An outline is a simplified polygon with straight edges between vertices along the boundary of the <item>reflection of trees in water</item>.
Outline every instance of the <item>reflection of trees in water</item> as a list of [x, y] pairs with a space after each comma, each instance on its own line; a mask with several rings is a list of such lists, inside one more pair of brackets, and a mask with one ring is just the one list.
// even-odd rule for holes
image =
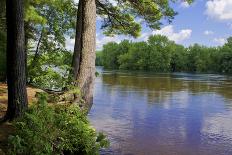
[[216, 93], [221, 95], [222, 96], [227, 99], [232, 99], [232, 81], [209, 81], [189, 80], [172, 78], [171, 75], [167, 74], [162, 74], [158, 76], [141, 76], [114, 74], [103, 74], [102, 79], [104, 84], [109, 84], [113, 88], [118, 88], [125, 93], [125, 95], [131, 91], [137, 91], [139, 95], [147, 95], [147, 98], [150, 103], [152, 102], [159, 103], [163, 101], [171, 96], [173, 92], [187, 91], [192, 94], [212, 93]]
[[[224, 108], [224, 104], [230, 104], [230, 102], [223, 102], [223, 98], [221, 96], [228, 100], [232, 100], [232, 84], [231, 86], [232, 80], [216, 81], [198, 78], [173, 77], [173, 74], [167, 75], [163, 74], [159, 75], [145, 75], [115, 74], [103, 74], [102, 79], [103, 85], [102, 89], [97, 89], [111, 97], [110, 102], [106, 99], [107, 104], [111, 104], [110, 108], [114, 116], [123, 115], [126, 119], [120, 119], [122, 120], [130, 122], [133, 127], [129, 137], [125, 141], [124, 147], [127, 151], [129, 148], [134, 149], [143, 147], [145, 148], [140, 150], [146, 150], [149, 152], [140, 154], [151, 154], [154, 145], [154, 151], [165, 149], [167, 149], [167, 153], [174, 150], [178, 152], [179, 151], [191, 152], [194, 154], [204, 154], [205, 149], [209, 149], [209, 152], [222, 152], [224, 148], [223, 147], [231, 143], [222, 138], [221, 136], [231, 134], [231, 127], [229, 124], [225, 124], [225, 118], [228, 123], [231, 119], [221, 113], [220, 108]], [[155, 110], [146, 110], [146, 106], [142, 106], [142, 104], [136, 104], [136, 106], [127, 103], [136, 101], [138, 99], [142, 103], [154, 104]], [[217, 109], [211, 102], [216, 103], [221, 103], [218, 112]], [[124, 104], [117, 104], [117, 100], [123, 100]], [[218, 142], [220, 139], [225, 144], [218, 144], [213, 142]], [[223, 122], [223, 129], [218, 123], [218, 121]], [[215, 138], [210, 137], [212, 134], [217, 134]], [[172, 150], [169, 146], [165, 148], [168, 144], [174, 149]], [[174, 107], [169, 108], [173, 102]], [[205, 93], [209, 96], [200, 95]], [[217, 96], [212, 98], [212, 94]], [[232, 108], [232, 104], [227, 106]], [[125, 129], [123, 125], [119, 127]], [[207, 113], [214, 114], [212, 115], [207, 115]], [[194, 94], [199, 96], [190, 96]], [[202, 104], [198, 104], [198, 102], [202, 102]], [[162, 108], [157, 108], [158, 105]], [[165, 147], [160, 149], [161, 146]]]

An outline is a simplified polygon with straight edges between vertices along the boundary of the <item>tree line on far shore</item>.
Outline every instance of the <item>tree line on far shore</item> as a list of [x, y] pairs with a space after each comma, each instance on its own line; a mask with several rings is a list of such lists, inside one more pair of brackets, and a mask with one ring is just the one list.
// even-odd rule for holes
[[[123, 34], [138, 37], [142, 29], [142, 24], [145, 23], [150, 28], [154, 30], [159, 29], [163, 22], [171, 22], [177, 14], [173, 7], [173, 2], [180, 3], [177, 1], [162, 0], [154, 1], [136, 1], [130, 0], [126, 1], [122, 0], [116, 1], [117, 5], [111, 1], [89, 0], [81, 0], [77, 1], [71, 0], [1, 0], [0, 3], [0, 81], [7, 81], [8, 89], [8, 109], [12, 107], [4, 118], [11, 120], [23, 114], [23, 112], [28, 106], [27, 102], [26, 85], [29, 84], [39, 88], [65, 92], [71, 88], [68, 87], [75, 87], [80, 89], [81, 98], [85, 101], [85, 106], [90, 106], [92, 102], [95, 73], [95, 59], [96, 27], [96, 16], [100, 17], [102, 21], [101, 28], [106, 36]], [[73, 50], [67, 50], [65, 45], [69, 37], [75, 39]], [[185, 0], [190, 5], [194, 0]], [[139, 16], [140, 21], [136, 20]]]
[[[4, 151], [4, 154], [14, 155], [19, 154], [65, 154], [98, 155], [100, 148], [104, 148], [109, 146], [108, 140], [104, 134], [96, 132], [90, 125], [86, 115], [92, 104], [95, 73], [96, 16], [101, 17], [103, 23], [101, 27], [106, 35], [116, 35], [120, 34], [129, 35], [135, 37], [139, 36], [142, 28], [141, 23], [137, 21], [138, 16], [142, 20], [152, 29], [159, 29], [162, 21], [166, 21], [171, 22], [177, 13], [172, 7], [173, 2], [179, 2], [170, 0], [146, 1], [123, 0], [113, 1], [89, 0], [79, 0], [78, 3], [74, 0], [0, 0], [0, 82], [6, 82], [8, 95], [7, 100], [7, 109], [4, 116], [0, 115], [0, 126], [8, 121], [7, 125], [12, 132], [7, 133], [3, 137], [9, 138], [0, 142], [0, 152]], [[36, 94], [37, 102], [30, 105], [28, 103], [27, 86], [28, 85], [45, 90]], [[67, 50], [65, 45], [67, 38], [75, 38], [74, 51]], [[194, 0], [184, 0], [190, 4]]]
[[126, 40], [119, 43], [113, 42], [108, 43], [104, 45], [102, 50], [97, 52], [96, 65], [100, 66], [104, 66], [104, 68], [109, 69], [135, 70], [139, 70], [161, 72], [192, 72], [211, 73], [215, 73], [232, 74], [232, 37], [228, 38], [226, 43], [222, 46], [218, 47], [209, 47], [196, 44], [186, 47], [182, 45], [177, 44], [173, 41], [171, 41], [165, 36], [158, 35], [150, 36], [147, 42], [133, 42]]

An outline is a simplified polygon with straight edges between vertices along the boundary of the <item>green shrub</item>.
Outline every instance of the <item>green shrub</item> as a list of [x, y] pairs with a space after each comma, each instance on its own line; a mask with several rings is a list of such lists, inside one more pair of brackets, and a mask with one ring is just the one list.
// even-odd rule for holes
[[40, 88], [45, 89], [56, 90], [60, 90], [64, 89], [69, 82], [69, 72], [71, 69], [70, 65], [71, 63], [72, 58], [72, 54], [68, 51], [64, 49], [59, 49], [61, 50], [56, 50], [56, 52], [43, 51], [35, 61], [34, 58], [34, 53], [32, 56], [29, 52], [28, 59], [28, 82]]
[[28, 111], [20, 118], [13, 123], [16, 130], [15, 134], [9, 137], [9, 148], [8, 153], [13, 155], [17, 154], [22, 155], [40, 155], [69, 154], [94, 155], [99, 154], [99, 149], [104, 147], [108, 147], [109, 143], [105, 135], [101, 133], [97, 133], [90, 125], [85, 112], [81, 111], [78, 106], [72, 105], [48, 105], [46, 101], [46, 94], [40, 93], [38, 102], [28, 109]]

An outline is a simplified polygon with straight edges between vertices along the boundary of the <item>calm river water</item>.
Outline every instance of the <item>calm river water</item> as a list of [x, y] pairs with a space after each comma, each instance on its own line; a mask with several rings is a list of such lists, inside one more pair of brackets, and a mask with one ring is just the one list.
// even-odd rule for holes
[[188, 74], [184, 73], [162, 74], [142, 73], [114, 71], [105, 71], [99, 68], [100, 76], [96, 78], [95, 85], [94, 105], [93, 105], [89, 115], [92, 125], [99, 131], [105, 132], [108, 136], [111, 142], [111, 147], [106, 150], [102, 150], [101, 154], [112, 155], [232, 155], [232, 77], [219, 75], [205, 74]]

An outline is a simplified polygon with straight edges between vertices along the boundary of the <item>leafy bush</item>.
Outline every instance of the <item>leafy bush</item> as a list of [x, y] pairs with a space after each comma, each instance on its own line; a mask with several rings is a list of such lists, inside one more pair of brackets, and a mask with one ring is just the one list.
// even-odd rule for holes
[[31, 107], [24, 115], [13, 123], [16, 130], [14, 135], [9, 136], [9, 148], [8, 153], [13, 155], [17, 154], [22, 155], [32, 155], [69, 154], [94, 155], [99, 154], [99, 149], [103, 147], [108, 147], [109, 143], [105, 135], [101, 133], [97, 133], [90, 125], [85, 112], [81, 111], [78, 106], [72, 105], [48, 105], [46, 101], [47, 96], [43, 93], [40, 93], [38, 102]]
[[70, 65], [71, 63], [72, 58], [72, 54], [68, 51], [64, 49], [60, 49], [55, 52], [43, 51], [39, 56], [39, 57], [35, 59], [35, 56], [29, 54], [28, 59], [28, 82], [31, 84], [35, 85], [40, 88], [45, 89], [58, 90], [62, 90], [69, 82], [69, 72], [71, 69]]

